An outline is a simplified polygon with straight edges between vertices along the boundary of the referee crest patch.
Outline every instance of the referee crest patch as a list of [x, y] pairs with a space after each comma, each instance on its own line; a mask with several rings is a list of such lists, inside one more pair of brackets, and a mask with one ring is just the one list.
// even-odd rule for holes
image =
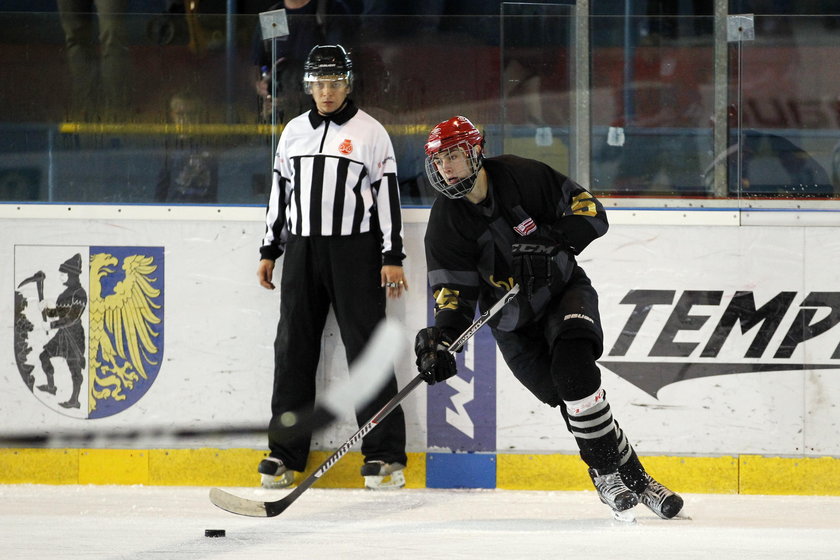
[[338, 148], [339, 152], [345, 155], [349, 155], [353, 151], [353, 147], [352, 143], [350, 139], [346, 139], [341, 142]]

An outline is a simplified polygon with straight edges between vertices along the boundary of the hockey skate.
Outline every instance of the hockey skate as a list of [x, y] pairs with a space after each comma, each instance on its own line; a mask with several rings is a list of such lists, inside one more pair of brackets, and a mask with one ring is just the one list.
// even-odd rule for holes
[[644, 476], [647, 481], [647, 486], [643, 492], [639, 494], [639, 501], [663, 519], [672, 519], [680, 513], [685, 503], [681, 497], [664, 486], [645, 473]]
[[268, 489], [280, 489], [288, 487], [293, 483], [295, 478], [294, 471], [288, 469], [279, 458], [269, 457], [260, 462], [258, 466], [258, 471], [261, 475], [261, 487]]
[[382, 461], [367, 461], [361, 468], [361, 474], [365, 480], [365, 488], [373, 490], [389, 490], [402, 488], [405, 486], [404, 465], [399, 463], [386, 463]]
[[638, 504], [639, 499], [636, 494], [625, 485], [617, 471], [609, 472], [600, 472], [593, 468], [589, 468], [589, 474], [601, 501], [612, 509], [614, 518], [619, 521], [630, 522], [635, 521], [635, 516], [631, 509]]

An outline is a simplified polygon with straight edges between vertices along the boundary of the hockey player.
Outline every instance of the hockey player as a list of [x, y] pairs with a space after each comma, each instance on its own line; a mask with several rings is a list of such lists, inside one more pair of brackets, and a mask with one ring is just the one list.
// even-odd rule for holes
[[425, 237], [428, 278], [435, 300], [434, 325], [418, 331], [415, 344], [418, 369], [430, 385], [456, 375], [456, 362], [446, 346], [471, 322], [477, 305], [483, 311], [518, 282], [521, 292], [489, 323], [504, 359], [517, 379], [542, 402], [559, 408], [568, 429], [574, 437], [600, 499], [612, 509], [617, 519], [633, 518], [629, 510], [641, 502], [663, 518], [672, 518], [680, 512], [684, 500], [648, 475], [621, 428], [613, 417], [595, 360], [601, 355], [603, 342], [596, 291], [575, 257], [609, 228], [603, 206], [587, 190], [542, 162], [509, 155], [485, 158], [483, 136], [466, 117], [456, 116], [433, 127], [425, 145], [427, 177], [440, 194], [432, 206]]
[[[271, 426], [279, 426], [283, 414], [311, 410], [315, 397], [316, 373], [321, 347], [321, 339], [330, 304], [334, 310], [349, 363], [359, 355], [379, 322], [385, 317], [386, 297], [399, 298], [408, 288], [402, 265], [404, 259], [401, 215], [396, 164], [391, 140], [382, 125], [355, 105], [349, 97], [353, 83], [352, 62], [342, 45], [323, 45], [312, 48], [304, 66], [304, 88], [314, 101], [313, 109], [291, 120], [281, 133], [275, 157], [273, 184], [267, 210], [266, 227], [257, 274], [261, 286], [274, 290], [272, 279], [276, 259], [284, 255], [279, 322], [276, 335], [272, 417], [269, 429], [269, 456], [257, 466], [264, 488], [283, 488], [294, 482], [294, 472], [305, 470], [311, 439], [311, 431], [289, 442], [274, 438]], [[369, 489], [400, 488], [406, 484], [403, 471], [407, 461], [404, 412], [398, 407], [363, 439], [361, 450], [366, 460], [360, 471]], [[393, 373], [377, 397], [355, 413], [361, 426], [398, 391]]]

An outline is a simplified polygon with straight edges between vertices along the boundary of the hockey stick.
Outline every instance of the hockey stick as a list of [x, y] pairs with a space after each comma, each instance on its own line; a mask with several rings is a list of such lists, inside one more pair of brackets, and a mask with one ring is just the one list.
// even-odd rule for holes
[[[403, 329], [399, 322], [386, 319], [378, 325], [365, 349], [352, 365], [348, 377], [329, 385], [311, 411], [300, 411], [286, 415], [279, 424], [268, 427], [273, 439], [280, 441], [290, 441], [301, 434], [323, 427], [333, 422], [347, 406], [356, 407], [366, 405], [382, 387], [390, 375], [393, 362], [402, 350], [405, 344]], [[0, 434], [0, 447], [45, 447], [110, 446], [129, 443], [134, 446], [149, 441], [158, 447], [163, 442], [169, 440], [256, 435], [266, 433], [265, 423], [253, 424], [175, 428], [168, 426], [146, 426], [133, 430], [87, 430], [83, 431], [54, 429], [44, 433], [34, 433]]]
[[[400, 404], [403, 399], [424, 381], [422, 374], [418, 374], [317, 469], [297, 485], [295, 489], [283, 498], [275, 501], [258, 501], [240, 497], [218, 488], [212, 488], [209, 495], [211, 502], [218, 507], [231, 513], [253, 517], [275, 517], [284, 511], [333, 466], [360, 440]], [[519, 285], [514, 285], [512, 289], [489, 309], [485, 312], [450, 345], [449, 352], [454, 354], [462, 348], [487, 321], [501, 310], [519, 292]]]

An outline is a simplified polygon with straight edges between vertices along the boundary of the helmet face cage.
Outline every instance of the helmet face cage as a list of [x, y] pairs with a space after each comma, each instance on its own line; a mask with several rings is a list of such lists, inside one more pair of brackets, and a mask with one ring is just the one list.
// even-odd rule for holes
[[[483, 161], [483, 149], [484, 139], [476, 127], [466, 117], [456, 116], [439, 124], [433, 128], [425, 145], [426, 158], [425, 167], [427, 177], [434, 188], [449, 198], [454, 199], [461, 198], [470, 192], [473, 188]], [[439, 168], [444, 163], [451, 167], [450, 172], [454, 171], [460, 175], [466, 170], [457, 168], [462, 165], [469, 165], [469, 175], [461, 178], [458, 182], [452, 183], [444, 177]], [[464, 159], [464, 163], [459, 163], [458, 158]]]
[[[471, 192], [475, 184], [478, 173], [482, 166], [483, 156], [478, 145], [471, 144], [467, 141], [463, 141], [428, 155], [425, 161], [425, 169], [428, 180], [435, 189], [450, 199], [459, 199]], [[451, 184], [442, 174], [438, 168], [444, 159], [452, 158], [461, 158], [465, 159], [464, 165], [469, 167], [470, 174]]]
[[311, 95], [313, 82], [329, 82], [331, 87], [336, 88], [343, 84], [347, 85], [348, 91], [352, 88], [353, 75], [352, 70], [352, 62], [344, 48], [340, 45], [320, 45], [314, 47], [310, 52], [304, 65], [303, 87], [306, 93]]

